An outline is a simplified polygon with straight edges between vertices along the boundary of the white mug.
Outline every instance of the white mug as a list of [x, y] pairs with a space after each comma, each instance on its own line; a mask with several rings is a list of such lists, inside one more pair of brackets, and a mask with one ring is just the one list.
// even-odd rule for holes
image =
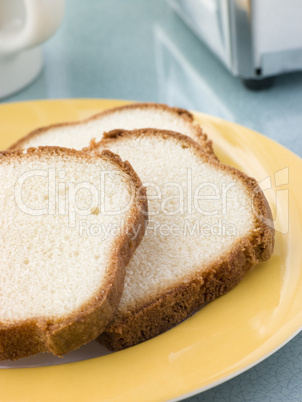
[[64, 0], [0, 0], [0, 99], [19, 90], [34, 80], [39, 73], [42, 67], [42, 54], [39, 45], [51, 36], [57, 29], [62, 19], [64, 8]]

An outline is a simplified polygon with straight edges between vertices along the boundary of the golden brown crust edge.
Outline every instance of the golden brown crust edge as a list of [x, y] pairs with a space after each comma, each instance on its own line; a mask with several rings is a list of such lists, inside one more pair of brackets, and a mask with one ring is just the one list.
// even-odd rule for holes
[[[227, 170], [246, 185], [254, 204], [255, 215], [254, 222], [254, 230], [250, 231], [248, 235], [238, 241], [228, 253], [208, 267], [206, 272], [196, 272], [195, 276], [191, 278], [190, 282], [169, 289], [161, 296], [135, 311], [130, 311], [125, 314], [118, 314], [113, 322], [99, 337], [98, 341], [113, 350], [120, 350], [140, 343], [164, 332], [182, 321], [209, 302], [226, 293], [236, 286], [250, 270], [254, 268], [259, 262], [265, 261], [272, 255], [274, 244], [274, 228], [266, 225], [267, 220], [272, 221], [271, 210], [265, 198], [256, 181], [238, 170], [214, 161], [207, 155], [202, 152], [202, 148], [187, 137], [171, 132], [156, 130], [155, 132], [163, 138], [172, 137], [183, 142], [183, 146], [193, 148], [202, 158], [223, 170]], [[121, 137], [136, 135], [154, 135], [154, 130], [135, 130], [131, 133], [120, 130], [115, 130], [106, 134], [103, 140], [98, 144], [105, 146], [109, 142]], [[93, 151], [97, 149], [98, 145], [94, 144]]]
[[[131, 257], [144, 235], [147, 213], [147, 204], [146, 191], [130, 164], [122, 162], [120, 158], [108, 150], [95, 157], [108, 159], [119, 167], [122, 171], [128, 175], [135, 187], [136, 192], [134, 202], [128, 218], [126, 233], [117, 238], [114, 245], [113, 256], [107, 280], [98, 293], [93, 295], [90, 301], [81, 306], [78, 310], [69, 315], [56, 320], [50, 320], [46, 318], [32, 319], [8, 325], [0, 324], [0, 360], [15, 360], [42, 352], [50, 352], [55, 355], [60, 356], [96, 338], [108, 324], [117, 308], [123, 291], [125, 268]], [[66, 153], [70, 155], [78, 155], [86, 160], [92, 157], [82, 152], [56, 147], [29, 148], [24, 155], [22, 151], [0, 152], [0, 162], [6, 158], [19, 158], [23, 155], [29, 157], [34, 154], [40, 158], [45, 153], [57, 154]], [[133, 237], [133, 232], [138, 234]]]
[[146, 103], [133, 103], [117, 107], [111, 108], [99, 113], [92, 116], [86, 119], [76, 122], [72, 122], [60, 123], [51, 125], [44, 127], [39, 128], [31, 132], [19, 140], [10, 147], [9, 150], [22, 149], [29, 139], [44, 133], [52, 129], [57, 128], [69, 126], [75, 126], [79, 124], [84, 124], [91, 121], [101, 118], [104, 116], [120, 111], [138, 108], [145, 109], [150, 108], [155, 108], [168, 111], [176, 114], [182, 117], [183, 119], [192, 124], [192, 128], [194, 127], [196, 137], [195, 140], [204, 148], [206, 152], [212, 155], [216, 159], [213, 149], [212, 142], [203, 131], [198, 122], [194, 122], [194, 118], [192, 114], [188, 111], [184, 109], [176, 107], [171, 107], [165, 104], [155, 103]]

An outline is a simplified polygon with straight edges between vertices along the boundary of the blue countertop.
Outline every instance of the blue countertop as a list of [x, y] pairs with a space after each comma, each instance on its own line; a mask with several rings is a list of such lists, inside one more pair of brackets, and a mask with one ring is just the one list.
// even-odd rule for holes
[[[172, 11], [164, 0], [92, 0], [85, 2], [78, 0], [66, 0], [66, 10], [63, 22], [59, 30], [44, 46], [44, 69], [34, 83], [13, 96], [2, 99], [0, 103], [39, 99], [76, 98], [111, 98], [159, 102], [204, 112], [247, 126], [269, 137], [302, 156], [302, 72], [283, 75], [275, 79], [274, 86], [268, 90], [253, 93], [244, 87], [239, 79], [232, 76], [202, 43]], [[226, 383], [186, 400], [191, 402], [202, 401], [216, 402], [229, 401], [233, 402], [252, 401], [302, 401], [302, 334], [300, 333], [279, 351], [255, 367]]]

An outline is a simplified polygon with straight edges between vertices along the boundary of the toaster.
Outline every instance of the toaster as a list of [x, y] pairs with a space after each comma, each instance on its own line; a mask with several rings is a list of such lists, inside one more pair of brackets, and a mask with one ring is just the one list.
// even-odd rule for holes
[[293, 71], [302, 70], [302, 0], [168, 0], [169, 4], [196, 34], [212, 51], [232, 74], [241, 78], [246, 86], [251, 89], [260, 89], [269, 87], [273, 81], [273, 77], [280, 74]]

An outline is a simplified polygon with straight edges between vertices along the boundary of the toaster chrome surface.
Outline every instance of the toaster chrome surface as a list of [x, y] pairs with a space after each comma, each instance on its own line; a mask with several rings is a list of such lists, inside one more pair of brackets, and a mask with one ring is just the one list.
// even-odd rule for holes
[[230, 71], [234, 75], [248, 80], [252, 79], [257, 80], [283, 73], [302, 69], [302, 0], [296, 0], [171, 0], [167, 1], [177, 13], [216, 55]]

